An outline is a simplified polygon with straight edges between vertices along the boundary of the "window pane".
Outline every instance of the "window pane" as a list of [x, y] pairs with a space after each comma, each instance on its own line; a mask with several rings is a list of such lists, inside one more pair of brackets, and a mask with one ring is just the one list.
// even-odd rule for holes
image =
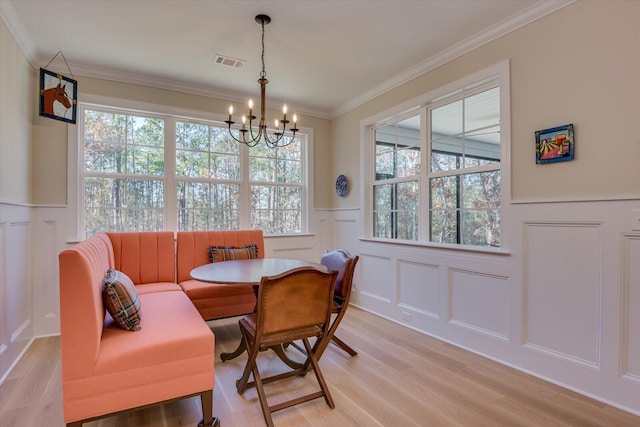
[[417, 240], [419, 219], [418, 215], [419, 209], [419, 186], [417, 181], [411, 181], [391, 184], [378, 185], [374, 187], [374, 236], [407, 240]]
[[391, 212], [385, 211], [387, 212], [374, 212], [374, 228], [373, 233], [374, 237], [385, 238], [392, 238], [392, 216]]
[[431, 140], [434, 142], [448, 136], [463, 134], [463, 104], [462, 100], [459, 100], [434, 109], [431, 112]]
[[464, 210], [462, 219], [463, 225], [462, 234], [463, 232], [463, 243], [472, 245], [500, 247], [500, 212], [495, 208], [490, 210]]
[[430, 180], [430, 191], [431, 209], [456, 209], [458, 206], [458, 181], [460, 179], [456, 176], [447, 176], [449, 177], [434, 178]]
[[231, 155], [212, 153], [210, 157], [210, 170], [209, 177], [217, 179], [234, 180], [238, 180], [240, 177], [240, 160], [238, 155]]
[[85, 143], [84, 160], [84, 165], [85, 171], [91, 172], [112, 173], [124, 173], [126, 158], [126, 149], [125, 145], [89, 141]]
[[277, 163], [278, 167], [277, 172], [277, 182], [282, 183], [300, 183], [302, 180], [302, 166], [299, 161], [295, 161], [279, 159]]
[[176, 147], [179, 149], [185, 149], [199, 151], [208, 151], [209, 147], [209, 127], [205, 125], [195, 124], [192, 123], [176, 122]]
[[455, 170], [462, 168], [462, 156], [464, 148], [464, 140], [460, 137], [450, 137], [432, 143], [431, 166], [431, 171], [435, 172]]
[[465, 132], [468, 133], [478, 129], [494, 126], [500, 124], [500, 111], [499, 88], [497, 87], [465, 98], [464, 102]]
[[164, 150], [162, 147], [158, 148], [146, 147], [130, 146], [127, 155], [127, 172], [131, 174], [154, 175], [163, 175], [164, 171]]
[[395, 185], [391, 184], [387, 184], [383, 185], [378, 185], [374, 186], [374, 211], [390, 211], [395, 207], [394, 200], [395, 189]]
[[253, 228], [261, 228], [265, 233], [270, 234], [278, 233], [282, 234], [291, 233], [299, 233], [302, 229], [302, 187], [281, 186], [251, 185], [251, 222]]
[[376, 175], [375, 179], [378, 180], [390, 179], [396, 177], [395, 170], [395, 154], [393, 150], [389, 150], [387, 146], [382, 145], [378, 144], [376, 147], [376, 151], [377, 153], [375, 162], [376, 168]]
[[295, 160], [301, 161], [302, 157], [301, 142], [300, 138], [296, 138], [293, 142], [286, 146], [278, 148], [277, 151], [278, 157], [282, 159]]
[[131, 144], [158, 147], [164, 147], [164, 120], [141, 117], [132, 117], [129, 123], [131, 136]]
[[400, 177], [418, 176], [420, 172], [420, 163], [421, 159], [420, 146], [420, 116], [414, 116], [396, 123], [379, 128], [375, 130], [375, 145], [376, 155], [375, 162], [376, 180], [382, 180]]
[[232, 139], [228, 134], [228, 130], [224, 128], [214, 126], [210, 126], [211, 144], [211, 148], [210, 148], [212, 152], [223, 153], [238, 155], [240, 154], [240, 144]]
[[250, 157], [249, 161], [250, 179], [251, 181], [270, 182], [275, 182], [276, 162], [274, 158]]
[[84, 133], [83, 133], [85, 141], [105, 142], [119, 142], [124, 143], [126, 130], [126, 115], [99, 111], [85, 110]]
[[420, 159], [420, 153], [419, 149], [402, 149], [397, 151], [397, 177], [404, 177], [415, 176], [419, 175]]
[[500, 171], [494, 171], [492, 172], [463, 175], [462, 187], [462, 207], [465, 209], [492, 209], [500, 207]]
[[430, 241], [440, 243], [458, 243], [457, 234], [457, 210], [450, 211], [448, 210], [433, 210], [431, 213]]
[[218, 184], [194, 182], [179, 182], [177, 186], [178, 216], [178, 224], [179, 230], [227, 229], [239, 229], [240, 197], [240, 186], [233, 184]]
[[88, 236], [100, 231], [155, 231], [163, 229], [163, 218], [164, 202], [163, 198], [164, 182], [157, 180], [131, 180], [108, 178], [86, 178], [84, 183], [85, 191], [85, 235]]
[[204, 177], [208, 176], [209, 166], [209, 157], [206, 152], [194, 151], [176, 150], [176, 175], [180, 177]]

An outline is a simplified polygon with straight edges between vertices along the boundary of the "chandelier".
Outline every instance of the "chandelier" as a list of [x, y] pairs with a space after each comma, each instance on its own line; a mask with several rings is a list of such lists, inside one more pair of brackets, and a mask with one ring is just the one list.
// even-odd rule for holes
[[263, 141], [269, 148], [281, 147], [289, 144], [294, 140], [296, 132], [300, 129], [296, 129], [297, 116], [293, 114], [293, 125], [289, 130], [290, 134], [285, 139], [285, 133], [290, 122], [287, 118], [287, 108], [286, 103], [283, 107], [283, 117], [281, 120], [275, 119], [275, 129], [269, 134], [265, 117], [266, 97], [266, 86], [268, 82], [266, 78], [264, 55], [264, 27], [271, 22], [271, 17], [261, 14], [255, 17], [256, 22], [260, 24], [262, 28], [262, 69], [258, 83], [260, 84], [261, 92], [260, 119], [257, 126], [257, 131], [254, 127], [254, 121], [257, 117], [253, 115], [253, 101], [250, 99], [248, 103], [249, 108], [248, 121], [247, 125], [247, 116], [242, 115], [242, 127], [236, 130], [240, 133], [240, 138], [236, 137], [232, 131], [233, 119], [233, 106], [229, 106], [229, 118], [224, 122], [228, 124], [229, 135], [236, 141], [253, 147]]

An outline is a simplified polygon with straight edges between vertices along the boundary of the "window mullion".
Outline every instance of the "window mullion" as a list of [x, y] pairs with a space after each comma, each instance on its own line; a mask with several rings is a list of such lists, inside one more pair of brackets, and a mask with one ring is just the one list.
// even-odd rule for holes
[[164, 174], [164, 219], [165, 229], [178, 231], [178, 227], [177, 187], [176, 160], [176, 119], [172, 117], [165, 118], [164, 139], [165, 137], [164, 154], [165, 165]]

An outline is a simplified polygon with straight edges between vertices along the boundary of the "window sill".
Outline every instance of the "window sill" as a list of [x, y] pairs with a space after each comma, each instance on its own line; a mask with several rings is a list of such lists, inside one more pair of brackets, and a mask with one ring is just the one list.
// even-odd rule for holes
[[511, 255], [511, 252], [503, 248], [495, 248], [465, 245], [443, 244], [420, 241], [413, 241], [389, 239], [375, 238], [362, 237], [358, 239], [363, 242], [364, 242], [399, 245], [404, 246], [411, 246], [415, 247], [436, 249], [440, 250], [453, 251], [470, 252], [497, 255], [503, 255], [507, 256]]

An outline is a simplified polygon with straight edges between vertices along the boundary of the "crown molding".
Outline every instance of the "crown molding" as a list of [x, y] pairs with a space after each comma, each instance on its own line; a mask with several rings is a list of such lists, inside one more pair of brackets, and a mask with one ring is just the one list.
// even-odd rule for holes
[[[328, 120], [333, 119], [430, 71], [500, 37], [569, 5], [578, 0], [540, 0], [529, 8], [464, 40], [412, 67], [331, 111], [298, 105], [290, 105], [290, 110], [301, 114]], [[248, 94], [223, 90], [202, 84], [192, 83], [138, 73], [126, 72], [120, 70], [75, 63], [69, 64], [76, 74], [91, 78], [96, 78], [204, 96], [242, 103], [246, 101]], [[0, 15], [17, 41], [31, 65], [37, 69], [47, 60], [38, 57], [36, 48], [9, 0], [0, 0]], [[272, 109], [279, 109], [282, 102], [272, 98], [266, 107]]]
[[[90, 78], [94, 78], [167, 90], [225, 100], [231, 102], [246, 103], [250, 95], [244, 93], [224, 90], [201, 84], [188, 82], [145, 74], [125, 71], [102, 66], [98, 67], [80, 63], [69, 62], [69, 67], [73, 70], [74, 74]], [[299, 115], [306, 115], [319, 118], [330, 119], [329, 115], [326, 111], [314, 109], [286, 102], [289, 106], [289, 111], [295, 111]], [[279, 110], [285, 101], [270, 97], [267, 108], [272, 109]], [[44, 58], [38, 58], [38, 63], [44, 63]]]
[[30, 36], [27, 32], [22, 22], [19, 18], [12, 4], [9, 0], [0, 0], [0, 16], [5, 23], [25, 55], [28, 61], [35, 67], [33, 60], [36, 54], [36, 48]]
[[397, 75], [378, 86], [344, 104], [331, 112], [330, 118], [333, 119], [381, 95], [471, 51], [500, 37], [569, 5], [578, 0], [541, 0], [519, 13], [480, 32], [454, 45]]

